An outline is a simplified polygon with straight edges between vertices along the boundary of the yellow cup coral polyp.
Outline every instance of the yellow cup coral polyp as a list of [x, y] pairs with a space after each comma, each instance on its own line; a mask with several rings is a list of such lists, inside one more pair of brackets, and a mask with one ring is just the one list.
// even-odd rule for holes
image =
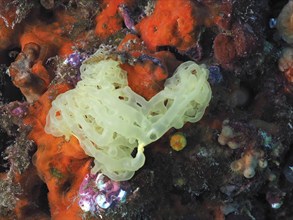
[[[208, 72], [206, 68], [190, 61], [184, 63], [179, 66], [172, 77], [166, 80], [164, 89], [147, 101], [141, 96], [132, 91], [127, 82], [127, 74], [120, 66], [119, 62], [111, 59], [101, 60], [101, 55], [99, 51], [81, 65], [81, 81], [77, 84], [76, 88], [58, 96], [53, 102], [47, 118], [45, 131], [55, 136], [59, 137], [64, 135], [67, 141], [73, 135], [78, 139], [86, 154], [94, 158], [95, 165], [91, 171], [95, 173], [99, 171], [114, 180], [126, 180], [131, 178], [134, 174], [145, 162], [144, 147], [158, 139], [172, 127], [181, 128], [185, 122], [196, 122], [201, 119], [211, 98], [211, 89], [207, 80]], [[135, 158], [131, 155], [136, 147], [137, 151]]]
[[176, 151], [181, 151], [184, 147], [185, 149], [185, 147], [187, 143], [186, 138], [183, 133], [179, 132], [171, 136], [170, 141], [170, 145], [172, 149]]

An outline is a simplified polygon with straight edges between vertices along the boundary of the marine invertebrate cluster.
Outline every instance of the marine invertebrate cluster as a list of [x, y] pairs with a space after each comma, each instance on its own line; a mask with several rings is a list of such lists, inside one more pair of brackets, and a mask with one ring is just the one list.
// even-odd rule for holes
[[[222, 145], [228, 145], [231, 149], [235, 150], [240, 149], [242, 153], [241, 154], [241, 158], [232, 162], [230, 165], [231, 170], [242, 175], [247, 178], [251, 178], [255, 176], [256, 170], [258, 168], [263, 169], [268, 166], [268, 161], [264, 158], [266, 158], [265, 148], [272, 149], [272, 138], [267, 136], [266, 132], [262, 131], [261, 129], [257, 131], [257, 129], [252, 125], [246, 125], [239, 122], [234, 122], [227, 119], [223, 121], [222, 130], [218, 138], [218, 142]], [[257, 134], [252, 139], [251, 137], [254, 132]], [[257, 145], [263, 145], [265, 149], [262, 149]]]
[[125, 191], [125, 187], [121, 186], [121, 183], [109, 179], [100, 173], [101, 174], [87, 174], [81, 184], [79, 191], [79, 205], [84, 212], [89, 212], [93, 215], [97, 215], [103, 210], [108, 208], [115, 203], [120, 203], [118, 202], [125, 203], [126, 199], [127, 192]]
[[244, 177], [249, 178], [251, 178], [255, 176], [256, 171], [255, 171], [257, 167], [261, 168], [262, 169], [267, 167], [267, 163], [268, 163], [264, 158], [264, 153], [263, 151], [259, 151], [251, 150], [252, 151], [245, 152], [243, 156], [239, 160], [233, 161], [230, 165], [231, 170], [238, 173], [242, 173]]
[[218, 142], [222, 145], [227, 145], [232, 149], [236, 149], [242, 147], [244, 147], [246, 143], [250, 140], [243, 132], [244, 131], [236, 131], [229, 125], [230, 121], [230, 120], [227, 119], [223, 121], [222, 128], [221, 132], [218, 138]]
[[[166, 80], [165, 88], [148, 101], [135, 93], [127, 86], [126, 73], [119, 66], [119, 62], [112, 60], [97, 60], [101, 54], [98, 50], [91, 58], [84, 62], [81, 68], [81, 80], [75, 88], [57, 97], [53, 102], [47, 118], [46, 132], [58, 137], [63, 136], [68, 141], [71, 135], [77, 137], [82, 147], [88, 155], [95, 158], [95, 166], [91, 172], [95, 173], [99, 171], [114, 180], [126, 180], [131, 178], [134, 174], [145, 162], [144, 147], [158, 139], [168, 130], [172, 127], [181, 128], [185, 122], [196, 122], [201, 119], [211, 98], [211, 91], [207, 79], [207, 69], [192, 62], [183, 63], [179, 66], [172, 77]], [[138, 149], [134, 159], [131, 154], [136, 147]], [[72, 121], [78, 122], [74, 125]], [[119, 112], [114, 110], [119, 108]]]

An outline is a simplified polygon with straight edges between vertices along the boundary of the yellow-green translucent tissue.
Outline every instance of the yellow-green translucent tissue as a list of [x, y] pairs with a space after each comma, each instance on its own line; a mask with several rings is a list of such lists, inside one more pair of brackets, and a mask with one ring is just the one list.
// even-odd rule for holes
[[[100, 54], [95, 54], [81, 66], [81, 76], [82, 80], [78, 82], [76, 88], [59, 95], [53, 102], [47, 118], [45, 131], [55, 136], [59, 137], [64, 135], [67, 141], [72, 134], [78, 139], [81, 146], [88, 155], [94, 158], [95, 165], [92, 169], [92, 173], [101, 172], [116, 181], [127, 180], [133, 176], [135, 171], [142, 167], [145, 162], [144, 147], [158, 139], [172, 127], [181, 128], [185, 122], [196, 122], [201, 119], [211, 98], [211, 89], [207, 80], [208, 72], [206, 68], [190, 61], [184, 63], [179, 66], [172, 77], [166, 80], [164, 89], [148, 101], [131, 90], [127, 82], [127, 73], [119, 67], [119, 62], [111, 59], [103, 60], [97, 59]], [[137, 148], [136, 156], [132, 158], [131, 153]]]

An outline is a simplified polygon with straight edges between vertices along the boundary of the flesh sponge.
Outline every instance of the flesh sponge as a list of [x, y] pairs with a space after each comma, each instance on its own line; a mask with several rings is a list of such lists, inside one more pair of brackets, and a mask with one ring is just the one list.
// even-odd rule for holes
[[[100, 172], [117, 181], [130, 179], [134, 174], [145, 162], [144, 147], [158, 139], [172, 127], [181, 128], [185, 122], [196, 122], [201, 119], [211, 98], [211, 88], [207, 81], [208, 73], [206, 68], [190, 61], [184, 63], [179, 66], [172, 77], [166, 80], [164, 89], [147, 101], [141, 96], [132, 91], [127, 82], [127, 72], [120, 68], [120, 62], [111, 59], [103, 60], [98, 59], [100, 55], [98, 52], [81, 65], [81, 80], [74, 89], [60, 95], [53, 101], [52, 106], [48, 114], [45, 128], [46, 132], [58, 137], [64, 136], [67, 141], [72, 134], [78, 139], [86, 154], [94, 158], [95, 165], [92, 169], [92, 173]], [[137, 149], [135, 157], [131, 156], [136, 147]]]

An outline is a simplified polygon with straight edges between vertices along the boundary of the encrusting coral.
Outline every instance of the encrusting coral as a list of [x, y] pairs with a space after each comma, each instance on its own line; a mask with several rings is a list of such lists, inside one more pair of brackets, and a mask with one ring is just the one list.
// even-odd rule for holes
[[[186, 50], [192, 46], [196, 43], [197, 39], [198, 30], [196, 28], [200, 23], [195, 17], [197, 13], [192, 1], [188, 1], [182, 0], [178, 1], [164, 0], [158, 0], [156, 3], [154, 12], [149, 16], [144, 18], [136, 27], [147, 46], [151, 51], [155, 51], [157, 46], [169, 45], [174, 46], [181, 50]], [[175, 7], [178, 10], [174, 10]]]
[[102, 11], [96, 18], [96, 26], [95, 31], [96, 35], [103, 39], [104, 39], [114, 34], [123, 28], [123, 17], [119, 15], [119, 5], [125, 4], [124, 5], [130, 6], [135, 2], [132, 0], [114, 0], [116, 1], [108, 0], [104, 0], [102, 6], [103, 10]]
[[91, 160], [84, 152], [75, 138], [71, 138], [70, 142], [66, 142], [63, 138], [57, 138], [51, 135], [46, 134], [44, 130], [45, 123], [48, 112], [51, 107], [52, 100], [60, 93], [67, 91], [69, 88], [65, 85], [51, 87], [46, 93], [42, 95], [40, 99], [31, 106], [29, 113], [25, 119], [25, 123], [34, 127], [29, 136], [30, 139], [34, 140], [38, 147], [38, 149], [34, 156], [34, 164], [37, 168], [38, 173], [42, 180], [46, 182], [49, 191], [48, 196], [52, 218], [55, 219], [61, 219], [65, 216], [71, 219], [78, 219], [81, 214], [76, 196], [84, 176], [88, 173]]
[[163, 87], [164, 82], [168, 76], [168, 74], [165, 69], [160, 66], [155, 64], [150, 60], [146, 60], [141, 62], [134, 65], [124, 64], [121, 66], [127, 73], [128, 83], [130, 87], [131, 87], [133, 91], [142, 96], [148, 100], [150, 99], [158, 93]]

